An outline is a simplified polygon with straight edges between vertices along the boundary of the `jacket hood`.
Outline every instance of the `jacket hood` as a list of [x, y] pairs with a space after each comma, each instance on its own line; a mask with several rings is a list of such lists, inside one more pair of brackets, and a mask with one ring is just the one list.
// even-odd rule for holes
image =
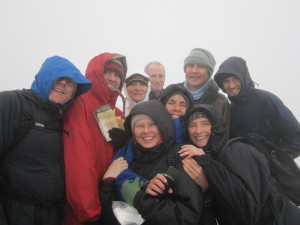
[[176, 94], [180, 94], [185, 98], [187, 105], [188, 105], [187, 110], [191, 109], [193, 107], [193, 103], [194, 101], [193, 97], [189, 91], [190, 90], [188, 90], [179, 84], [172, 84], [168, 86], [163, 90], [163, 91], [160, 98], [160, 102], [161, 102], [165, 105], [170, 97]]
[[144, 99], [142, 101], [138, 102], [134, 101], [130, 96], [128, 93], [126, 86], [124, 84], [123, 90], [126, 97], [126, 102], [125, 100], [126, 107], [125, 112], [125, 116], [128, 116], [130, 112], [133, 108], [136, 105], [149, 100], [149, 94], [151, 90], [151, 89], [148, 85], [148, 89]]
[[[106, 104], [115, 105], [120, 92], [122, 89], [126, 75], [127, 71], [127, 68], [126, 57], [122, 55], [114, 53], [108, 53], [106, 52], [94, 57], [88, 64], [85, 75], [91, 81], [93, 85], [91, 89], [91, 90], [95, 96], [99, 99], [99, 101]], [[118, 91], [114, 92], [110, 90], [110, 89], [106, 84], [104, 77], [104, 71], [105, 63], [112, 59], [119, 59], [121, 62], [123, 66], [124, 72], [124, 76], [122, 80]]]
[[[77, 84], [77, 88], [74, 97], [78, 97], [78, 96], [87, 92], [92, 87], [92, 83], [85, 77], [81, 73], [75, 66], [75, 65], [68, 60], [59, 56], [54, 56], [46, 59], [42, 65], [39, 71], [35, 76], [35, 80], [33, 82], [31, 86], [31, 90], [46, 100], [50, 102], [49, 99], [49, 95], [53, 82], [58, 80], [63, 77], [68, 77], [72, 78], [75, 83]], [[65, 104], [66, 105], [70, 104], [74, 99]]]
[[168, 150], [170, 146], [174, 145], [175, 143], [175, 130], [173, 121], [162, 103], [155, 100], [151, 100], [149, 101], [140, 103], [134, 107], [126, 119], [124, 125], [126, 132], [131, 140], [133, 136], [133, 132], [131, 128], [131, 120], [133, 115], [140, 114], [145, 114], [152, 118], [152, 119], [158, 128], [160, 132], [160, 134], [163, 140], [163, 148], [164, 150]]
[[210, 149], [205, 150], [207, 151], [211, 151], [213, 155], [214, 154], [218, 153], [222, 148], [226, 142], [227, 141], [226, 128], [225, 122], [222, 115], [221, 114], [216, 108], [210, 105], [204, 104], [196, 104], [192, 109], [188, 111], [185, 117], [185, 121], [186, 139], [189, 142], [191, 142], [187, 131], [188, 131], [187, 126], [187, 122], [192, 115], [196, 112], [201, 112], [205, 114], [208, 118], [212, 125], [211, 131], [211, 135], [209, 141], [211, 144]]
[[228, 98], [232, 101], [238, 100], [242, 100], [248, 96], [254, 89], [254, 83], [252, 80], [245, 60], [239, 57], [231, 57], [227, 59], [220, 65], [219, 69], [215, 75], [214, 78], [220, 89], [225, 93], [226, 93], [225, 89], [223, 87], [223, 80], [233, 75], [238, 76], [241, 81], [241, 89], [240, 93], [236, 96], [228, 96]]

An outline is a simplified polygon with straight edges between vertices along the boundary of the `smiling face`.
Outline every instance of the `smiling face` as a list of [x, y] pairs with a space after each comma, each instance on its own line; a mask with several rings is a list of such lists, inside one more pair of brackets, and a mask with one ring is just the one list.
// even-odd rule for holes
[[134, 126], [134, 136], [137, 142], [138, 143], [145, 148], [150, 148], [156, 146], [159, 141], [161, 138], [160, 131], [159, 133], [158, 127], [157, 127], [152, 119], [147, 118], [145, 119], [141, 119], [136, 122]]
[[64, 77], [54, 82], [50, 90], [49, 96], [49, 100], [52, 102], [60, 104], [64, 104], [71, 100], [75, 91], [75, 83], [71, 78], [67, 77]]
[[191, 91], [195, 91], [201, 88], [208, 79], [208, 72], [206, 67], [199, 64], [188, 64], [185, 69], [186, 75], [186, 79], [189, 87]]
[[229, 77], [225, 79], [224, 78], [223, 85], [224, 89], [229, 96], [235, 96], [239, 94], [241, 90], [241, 80], [236, 76], [231, 76], [233, 77]]
[[116, 91], [114, 90], [119, 89], [121, 83], [121, 79], [119, 75], [115, 72], [111, 71], [108, 71], [104, 73], [104, 78], [107, 85], [112, 91]]
[[140, 82], [135, 81], [135, 82], [130, 83], [130, 84], [127, 88], [127, 92], [131, 99], [136, 102], [140, 102], [140, 101], [144, 100], [144, 99], [146, 95], [148, 90], [148, 86], [143, 84]]
[[183, 96], [179, 94], [174, 94], [176, 95], [171, 96], [166, 103], [165, 107], [168, 112], [172, 117], [172, 118], [176, 118], [180, 116], [183, 116], [186, 112], [186, 102]]
[[211, 130], [212, 126], [210, 122], [207, 118], [196, 118], [198, 119], [194, 119], [188, 126], [188, 130], [190, 139], [194, 145], [195, 144], [198, 147], [203, 147], [207, 144], [211, 134]]

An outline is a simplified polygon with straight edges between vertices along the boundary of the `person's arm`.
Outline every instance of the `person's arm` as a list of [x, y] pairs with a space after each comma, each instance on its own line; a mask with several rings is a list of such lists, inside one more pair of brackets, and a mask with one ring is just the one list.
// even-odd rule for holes
[[101, 207], [98, 188], [99, 180], [98, 181], [97, 160], [95, 156], [97, 151], [94, 145], [94, 135], [90, 129], [89, 125], [87, 124], [88, 118], [83, 100], [78, 98], [71, 104], [64, 116], [64, 128], [69, 134], [64, 133], [64, 151], [65, 171], [66, 193], [66, 198], [77, 218], [80, 222], [93, 221], [99, 220], [101, 213]]
[[[122, 194], [127, 203], [133, 205], [147, 222], [158, 225], [165, 224], [179, 225], [180, 224], [200, 224], [200, 220], [202, 209], [202, 193], [200, 188], [195, 184], [193, 180], [189, 178], [182, 168], [181, 168], [173, 189], [173, 194], [169, 194], [165, 197], [159, 200], [155, 197], [148, 194], [140, 190], [138, 186], [138, 182], [132, 182], [122, 187]], [[127, 198], [127, 192], [130, 192], [130, 196], [131, 197]]]
[[[182, 161], [184, 165], [186, 164], [190, 164], [190, 162], [194, 164], [193, 168], [191, 168], [190, 170], [186, 169], [190, 167], [188, 165], [184, 166], [185, 173], [186, 172], [202, 189], [204, 193], [208, 188], [207, 180], [206, 179], [204, 174], [203, 173], [199, 173], [199, 170], [202, 170], [200, 166], [198, 166], [196, 162], [191, 162], [190, 158], [194, 156], [204, 155], [205, 153], [202, 148], [198, 148], [193, 145], [183, 145], [179, 151], [178, 150], [178, 154], [182, 157], [186, 157], [186, 159]], [[157, 196], [157, 193], [162, 193], [165, 187], [165, 185], [164, 185], [167, 181], [163, 175], [159, 174], [156, 176], [151, 180], [150, 180], [145, 192], [153, 196]], [[174, 192], [171, 188], [169, 191], [170, 194]], [[199, 167], [194, 167], [195, 165]]]
[[[121, 191], [122, 185], [125, 181], [135, 179], [136, 177], [140, 177], [140, 179], [142, 182], [146, 182], [148, 180], [141, 176], [140, 176], [131, 170], [132, 169], [127, 168], [119, 174], [116, 178], [115, 184], [116, 190], [119, 200], [124, 201], [123, 197], [122, 199]], [[113, 161], [118, 159], [118, 158], [122, 157], [127, 161], [129, 165], [132, 163], [133, 159], [133, 151], [130, 143], [128, 143], [124, 146], [114, 155], [113, 160]]]
[[119, 200], [124, 201], [124, 200], [121, 193], [122, 186], [124, 182], [128, 180], [132, 180], [138, 177], [140, 178], [140, 181], [144, 183], [147, 182], [147, 179], [143, 178], [145, 177], [140, 176], [131, 170], [131, 169], [128, 168], [121, 172], [120, 175], [116, 178], [115, 185], [116, 190], [117, 194]]
[[198, 162], [201, 166], [207, 178], [210, 189], [214, 196], [215, 204], [221, 204], [233, 213], [233, 215], [243, 224], [255, 224], [259, 218], [261, 212], [267, 200], [270, 191], [271, 181], [270, 173], [267, 161], [264, 156], [251, 146], [240, 142], [236, 142], [228, 146], [221, 154], [217, 161], [212, 159], [208, 156], [200, 156]]
[[226, 126], [226, 132], [227, 138], [229, 138], [230, 126], [230, 119], [231, 115], [230, 110], [230, 105], [228, 100], [223, 94], [219, 93], [217, 99], [213, 102], [213, 106], [216, 107], [223, 116]]
[[111, 164], [108, 168], [103, 177], [103, 181], [104, 180], [108, 178], [112, 178], [116, 179], [122, 172], [128, 168], [128, 164], [126, 160], [123, 157], [119, 157], [111, 163]]
[[224, 96], [225, 98], [223, 106], [223, 110], [222, 114], [226, 125], [226, 129], [227, 139], [229, 139], [230, 127], [230, 119], [231, 115], [230, 110], [230, 105], [228, 99]]
[[179, 118], [173, 118], [173, 121], [175, 129], [176, 143], [179, 144], [183, 143], [184, 142], [185, 132], [184, 125], [184, 121], [182, 117], [177, 117]]
[[183, 145], [182, 147], [181, 145], [181, 149], [178, 152], [180, 156], [180, 157], [184, 157], [189, 158], [196, 156], [205, 155], [205, 153], [202, 148], [197, 148], [196, 146], [192, 145]]
[[0, 122], [1, 126], [0, 131], [0, 158], [6, 153], [14, 139], [14, 131], [18, 126], [20, 119], [20, 112], [21, 108], [19, 98], [18, 100], [17, 94], [12, 91], [2, 91], [4, 92], [0, 92]]
[[116, 218], [113, 211], [112, 206], [112, 201], [116, 201], [117, 200], [117, 196], [115, 191], [114, 186], [115, 183], [113, 178], [109, 178], [102, 180], [99, 185], [99, 193], [101, 201], [102, 211], [100, 220], [101, 222], [101, 224], [118, 225], [120, 224]]
[[204, 150], [193, 145], [183, 145], [178, 153], [179, 153], [180, 157], [185, 157], [185, 159], [181, 161], [183, 162], [183, 167], [186, 173], [193, 179], [196, 184], [200, 186], [203, 192], [207, 191], [209, 187], [205, 174], [204, 174], [202, 169], [192, 157], [198, 156], [205, 155], [205, 154]]
[[[162, 194], [165, 189], [165, 184], [167, 183], [167, 179], [162, 174], [158, 174], [152, 179], [151, 179], [145, 188], [145, 193], [146, 193], [155, 197], [159, 194]], [[173, 192], [172, 188], [171, 187], [168, 191], [169, 194], [172, 194]]]
[[292, 158], [297, 158], [300, 154], [300, 125], [299, 123], [292, 113], [283, 103], [276, 95], [270, 94], [265, 102], [265, 106], [267, 111], [266, 115], [271, 121], [274, 127], [275, 135], [278, 135], [278, 137], [282, 141], [279, 143], [279, 147], [285, 150], [290, 154]]
[[185, 158], [183, 161], [183, 167], [186, 173], [193, 179], [196, 184], [200, 186], [203, 192], [204, 192], [208, 191], [209, 187], [209, 185], [206, 177], [203, 171], [201, 166], [198, 165], [195, 159], [191, 158]]
[[107, 170], [102, 179], [99, 185], [99, 192], [102, 210], [100, 220], [102, 224], [116, 225], [120, 225], [114, 214], [112, 208], [112, 201], [118, 200], [117, 199], [117, 195], [114, 187], [115, 185], [115, 181], [116, 177], [118, 177], [121, 172], [127, 168], [128, 168], [128, 164], [126, 160], [123, 159], [123, 157], [120, 157], [112, 162], [112, 163]]
[[125, 130], [118, 128], [113, 128], [108, 131], [109, 132], [109, 136], [111, 139], [110, 143], [117, 149], [119, 149], [126, 145], [126, 144], [129, 140], [129, 138]]

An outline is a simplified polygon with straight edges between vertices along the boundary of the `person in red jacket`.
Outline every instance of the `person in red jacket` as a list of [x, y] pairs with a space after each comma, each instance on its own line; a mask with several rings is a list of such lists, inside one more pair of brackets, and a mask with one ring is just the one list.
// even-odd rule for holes
[[76, 100], [65, 114], [64, 121], [64, 128], [66, 132], [64, 135], [64, 155], [65, 167], [66, 193], [65, 216], [64, 215], [63, 225], [96, 224], [100, 224], [101, 212], [101, 206], [98, 188], [99, 183], [109, 166], [116, 149], [115, 150], [111, 143], [106, 141], [99, 128], [94, 113], [97, 108], [108, 104], [115, 112], [116, 116], [123, 116], [122, 112], [115, 106], [119, 92], [122, 88], [126, 75], [127, 70], [126, 57], [115, 53], [103, 53], [93, 58], [89, 63], [87, 67], [85, 76], [92, 82], [92, 86], [91, 90]]

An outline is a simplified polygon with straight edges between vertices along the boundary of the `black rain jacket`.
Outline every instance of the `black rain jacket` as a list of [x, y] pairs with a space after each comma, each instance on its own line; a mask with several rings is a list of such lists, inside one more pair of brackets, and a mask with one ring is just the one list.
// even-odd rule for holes
[[[179, 174], [173, 188], [173, 194], [167, 194], [167, 196], [159, 200], [154, 197], [149, 195], [142, 191], [137, 192], [134, 201], [134, 206], [145, 220], [144, 224], [163, 225], [167, 224], [178, 225], [197, 225], [201, 224], [202, 203], [202, 191], [185, 172], [182, 167], [181, 159], [177, 153], [181, 145], [175, 145], [175, 137], [173, 121], [162, 103], [154, 100], [140, 103], [134, 107], [125, 121], [125, 128], [131, 140], [133, 136], [131, 129], [131, 119], [133, 115], [142, 113], [150, 116], [157, 126], [163, 139], [163, 143], [150, 149], [146, 149], [133, 143], [134, 159], [130, 168], [136, 173], [150, 180], [158, 173], [164, 173], [171, 164], [178, 169]], [[100, 194], [103, 202], [112, 193], [107, 190], [103, 191], [104, 185], [101, 191], [100, 189]]]
[[36, 221], [46, 221], [42, 218], [47, 218], [48, 224], [60, 224], [61, 214], [60, 203], [64, 199], [65, 195], [64, 168], [63, 163], [63, 142], [61, 132], [61, 115], [59, 107], [52, 104], [30, 90], [23, 90], [22, 93], [25, 97], [32, 111], [35, 122], [42, 124], [51, 126], [51, 130], [36, 126], [31, 127], [24, 136], [17, 144], [10, 148], [16, 131], [19, 126], [21, 111], [21, 107], [19, 99], [14, 91], [7, 91], [0, 93], [0, 100], [1, 104], [5, 104], [5, 110], [1, 110], [1, 130], [2, 136], [0, 152], [0, 205], [3, 204], [0, 208], [0, 224], [14, 224], [31, 225]]
[[285, 150], [294, 158], [298, 157], [300, 154], [300, 124], [289, 109], [288, 109], [278, 97], [271, 93], [260, 89], [255, 89], [254, 84], [250, 76], [246, 63], [246, 61], [239, 57], [230, 57], [222, 63], [214, 78], [221, 89], [226, 93], [223, 87], [223, 81], [226, 77], [236, 75], [241, 81], [241, 92], [236, 96], [228, 96], [231, 102], [230, 107], [231, 114], [230, 125], [230, 138], [244, 136], [248, 133], [254, 133], [264, 137], [271, 141], [281, 148]]
[[217, 218], [220, 225], [231, 224], [248, 225], [252, 224], [261, 225], [272, 225], [274, 220], [273, 215], [268, 204], [269, 198], [273, 199], [278, 207], [286, 225], [294, 225], [299, 224], [300, 218], [300, 210], [285, 196], [277, 189], [277, 183], [275, 179], [272, 175], [265, 156], [252, 146], [241, 142], [233, 142], [221, 151], [226, 142], [225, 133], [225, 127], [223, 119], [216, 109], [208, 105], [200, 105], [188, 112], [187, 119], [196, 111], [202, 111], [207, 115], [212, 124], [212, 131], [209, 143], [210, 147], [204, 150], [207, 154], [198, 158], [198, 164], [200, 164], [207, 178], [210, 189], [213, 195], [213, 201], [211, 209]]

